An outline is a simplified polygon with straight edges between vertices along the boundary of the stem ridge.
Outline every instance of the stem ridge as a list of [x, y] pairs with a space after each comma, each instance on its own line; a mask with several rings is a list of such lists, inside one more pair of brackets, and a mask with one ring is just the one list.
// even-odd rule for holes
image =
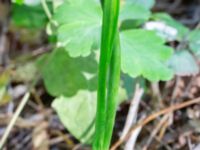
[[95, 132], [95, 138], [93, 144], [93, 150], [108, 150], [110, 143], [112, 135], [115, 117], [116, 113], [118, 88], [120, 77], [120, 48], [118, 28], [119, 4], [119, 0], [102, 0], [101, 2], [103, 10], [103, 21], [101, 37], [101, 49], [100, 54], [99, 73], [98, 86], [97, 103], [96, 124], [95, 122], [96, 127]]

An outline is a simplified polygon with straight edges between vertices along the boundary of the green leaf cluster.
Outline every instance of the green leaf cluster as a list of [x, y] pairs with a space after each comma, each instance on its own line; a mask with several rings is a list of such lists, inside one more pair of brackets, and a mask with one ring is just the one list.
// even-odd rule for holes
[[[176, 75], [180, 76], [184, 76], [195, 75], [199, 73], [199, 70], [198, 65], [196, 61], [200, 58], [200, 46], [199, 42], [200, 36], [200, 31], [198, 28], [193, 30], [190, 29], [185, 26], [171, 17], [171, 16], [165, 13], [156, 13], [151, 16], [151, 22], [153, 22], [155, 27], [154, 26], [154, 31], [160, 36], [167, 41], [174, 42], [178, 42], [178, 46], [174, 48], [175, 52], [168, 62], [169, 67], [173, 70]], [[176, 34], [169, 32], [175, 32], [176, 30]]]
[[[100, 47], [100, 38], [102, 22], [102, 12], [100, 2], [96, 0], [74, 0], [72, 1], [66, 1], [55, 9], [52, 19], [56, 23], [57, 49], [42, 58], [39, 62], [39, 66], [45, 66], [41, 68], [45, 85], [49, 93], [54, 96], [59, 97], [54, 101], [53, 106], [60, 117], [62, 122], [75, 137], [85, 143], [89, 141], [93, 133], [89, 131], [85, 136], [82, 136], [93, 121], [95, 115], [89, 113], [97, 111], [95, 108], [96, 98], [94, 97], [97, 86], [97, 69], [98, 61], [97, 61], [99, 52], [97, 51]], [[153, 0], [147, 1], [141, 0], [133, 1], [127, 0], [122, 3], [120, 13], [119, 28], [122, 26], [123, 22], [130, 21], [130, 28], [123, 28], [120, 33], [122, 68], [122, 72], [132, 77], [142, 76], [151, 81], [168, 80], [172, 78], [173, 74], [166, 64], [166, 62], [172, 54], [172, 49], [165, 45], [165, 41], [156, 34], [156, 32], [143, 29], [139, 29], [135, 28], [134, 23], [141, 22], [137, 25], [140, 25], [146, 21], [151, 17], [151, 13], [150, 8], [155, 4]], [[75, 123], [76, 122], [82, 122], [83, 129]], [[77, 117], [77, 121], [73, 119]], [[123, 89], [119, 91], [124, 91]]]
[[[100, 44], [100, 39], [102, 23], [102, 14], [103, 14], [99, 0], [62, 0], [62, 2], [57, 0], [48, 0], [48, 6], [52, 14], [52, 19], [48, 25], [53, 28], [53, 35], [56, 35], [56, 47], [51, 53], [41, 57], [37, 63], [44, 81], [45, 86], [51, 95], [57, 97], [54, 102], [53, 106], [60, 117], [62, 122], [73, 135], [84, 143], [89, 142], [93, 134], [93, 126], [91, 130], [86, 133], [88, 128], [94, 120], [96, 108], [96, 98], [95, 94], [97, 89], [97, 72]], [[191, 30], [186, 27], [174, 19], [169, 15], [165, 13], [152, 13], [150, 9], [155, 5], [155, 0], [122, 0], [118, 26], [120, 30], [119, 36], [121, 45], [121, 71], [130, 78], [143, 77], [151, 81], [168, 80], [173, 77], [173, 73], [178, 76], [193, 75], [197, 74], [199, 70], [194, 56], [200, 59], [200, 29]], [[44, 29], [49, 21], [41, 4], [35, 5], [28, 5], [22, 0], [17, 0], [13, 4], [11, 22], [15, 27], [34, 31], [31, 34], [37, 30]], [[159, 36], [166, 32], [156, 29], [153, 31], [146, 30], [143, 26], [146, 22], [155, 22], [160, 23], [177, 31], [177, 34], [173, 37], [173, 41], [167, 39]], [[177, 43], [184, 46], [174, 52], [172, 48], [166, 45], [167, 42], [179, 42]], [[82, 122], [82, 128], [75, 123]], [[126, 98], [124, 95], [119, 101]], [[31, 67], [28, 64], [27, 71]]]
[[[58, 23], [58, 27], [57, 31], [58, 35], [58, 45], [65, 48], [64, 49], [68, 52], [70, 56], [74, 57], [83, 56], [87, 56], [91, 53], [94, 48], [98, 49], [99, 45], [101, 22], [102, 13], [99, 1], [91, 0], [87, 1], [87, 5], [83, 0], [76, 0], [69, 3], [65, 3], [59, 7], [55, 10], [54, 20]], [[172, 49], [164, 45], [165, 42], [154, 33], [141, 29], [136, 29], [132, 30], [127, 30], [120, 33], [120, 40], [122, 44], [121, 48], [122, 50], [122, 71], [128, 74], [133, 77], [139, 76], [143, 76], [153, 81], [164, 80], [169, 80], [172, 76], [172, 72], [168, 69], [164, 63], [169, 58], [172, 53]], [[152, 5], [144, 6], [142, 2], [138, 3], [129, 1], [125, 1], [122, 5], [122, 9], [120, 13], [121, 22], [131, 19], [133, 20], [148, 19], [150, 16], [150, 11], [147, 9]], [[149, 45], [145, 44], [148, 43]]]

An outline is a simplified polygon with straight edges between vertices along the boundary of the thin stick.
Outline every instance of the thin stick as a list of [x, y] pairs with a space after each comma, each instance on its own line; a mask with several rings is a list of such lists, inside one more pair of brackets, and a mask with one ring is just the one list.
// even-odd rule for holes
[[49, 20], [53, 19], [52, 18], [52, 15], [50, 11], [46, 2], [46, 0], [41, 0], [41, 3], [46, 14]]
[[147, 142], [144, 147], [143, 150], [147, 150], [150, 145], [152, 141], [155, 137], [156, 135], [162, 127], [164, 123], [168, 120], [169, 116], [169, 114], [165, 114], [167, 115], [164, 115], [162, 119], [160, 121], [156, 126], [153, 131], [152, 131], [150, 136], [148, 140], [147, 141]]
[[143, 95], [144, 90], [140, 88], [138, 84], [137, 83], [135, 93], [133, 99], [132, 99], [128, 114], [124, 128], [121, 136], [120, 139], [123, 139], [130, 129], [132, 125], [136, 123], [137, 117], [138, 109], [142, 95]]
[[131, 128], [130, 132], [126, 135], [124, 139], [121, 139], [116, 142], [112, 147], [111, 150], [115, 150], [126, 140], [130, 137], [130, 136], [137, 128], [145, 125], [152, 121], [158, 117], [165, 114], [170, 113], [172, 112], [186, 107], [197, 103], [200, 103], [200, 97], [198, 97], [198, 98], [184, 102], [179, 104], [174, 104], [176, 105], [171, 106], [160, 111], [151, 115], [145, 119], [141, 122]]
[[[128, 140], [125, 145], [124, 150], [134, 150], [135, 148], [136, 142], [139, 135], [142, 129], [142, 127], [140, 127], [136, 129], [132, 134]], [[139, 121], [138, 119], [138, 122], [142, 121], [145, 117], [145, 115], [143, 115], [140, 119]]]
[[50, 10], [47, 4], [46, 0], [41, 0], [41, 3], [46, 15], [48, 18], [51, 24], [55, 26], [55, 27], [59, 25], [58, 24], [56, 21], [52, 20], [52, 15]]
[[[141, 99], [142, 96], [144, 91], [143, 89], [139, 87], [139, 83], [138, 85], [137, 83], [135, 93], [133, 98], [131, 102], [128, 114], [124, 128], [122, 134], [120, 138], [123, 139], [129, 131], [131, 129], [132, 125], [134, 125], [135, 124], [137, 120], [138, 110]], [[136, 132], [133, 132], [131, 136], [126, 143], [125, 146], [124, 150], [127, 150], [134, 149], [137, 138], [142, 128], [139, 128], [134, 131]], [[140, 119], [140, 120], [144, 119], [144, 117]]]
[[9, 124], [6, 129], [4, 134], [0, 141], [0, 150], [2, 150], [3, 147], [8, 137], [8, 136], [12, 129], [19, 115], [27, 102], [30, 96], [30, 94], [31, 93], [27, 92], [22, 99], [21, 102], [18, 107], [11, 120]]

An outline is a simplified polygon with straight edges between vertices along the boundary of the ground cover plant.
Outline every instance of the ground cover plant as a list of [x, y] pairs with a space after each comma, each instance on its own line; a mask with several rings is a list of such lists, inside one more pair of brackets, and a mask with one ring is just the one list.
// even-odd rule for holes
[[[189, 108], [200, 101], [197, 95], [198, 87], [193, 88], [194, 80], [198, 83], [200, 39], [199, 19], [193, 24], [187, 27], [166, 13], [157, 11], [156, 6], [159, 2], [152, 0], [81, 0], [45, 0], [31, 1], [15, 0], [11, 2], [1, 2], [0, 8], [7, 10], [8, 14], [0, 13], [1, 39], [2, 50], [11, 49], [9, 53], [1, 54], [2, 73], [0, 77], [1, 89], [0, 105], [11, 107], [12, 99], [22, 99], [3, 133], [0, 142], [0, 149], [9, 145], [9, 136], [12, 137], [11, 133], [17, 123], [21, 112], [28, 104], [44, 117], [49, 119], [53, 115], [59, 116], [57, 123], [63, 127], [56, 132], [63, 137], [62, 141], [65, 141], [65, 149], [73, 149], [74, 145], [69, 143], [81, 143], [80, 149], [86, 148], [95, 150], [122, 149], [127, 150], [140, 147], [149, 148], [153, 137], [161, 143], [158, 147], [169, 149], [170, 144], [161, 142], [167, 129], [171, 130], [173, 123], [169, 120], [175, 120], [174, 111]], [[135, 141], [138, 137], [142, 127], [154, 119], [160, 119], [154, 130], [149, 139], [145, 140], [145, 144], [140, 143], [135, 145]], [[142, 100], [150, 99], [144, 103], [150, 104], [150, 109], [162, 110], [156, 114], [148, 117], [140, 108]], [[118, 113], [123, 104], [130, 104], [129, 113], [126, 109], [125, 121], [118, 123]], [[39, 135], [46, 140], [45, 150], [59, 147], [49, 145], [47, 130]], [[67, 138], [60, 130], [69, 133], [72, 139]], [[37, 147], [36, 136], [33, 136], [33, 146]], [[35, 99], [37, 104], [42, 107], [38, 107], [29, 99]], [[20, 49], [26, 51], [18, 54], [15, 50]], [[116, 134], [116, 127], [120, 125], [120, 131]], [[48, 102], [44, 103], [41, 99], [42, 95]], [[7, 47], [6, 40], [11, 42], [11, 46]], [[28, 118], [31, 112], [23, 116], [24, 118]], [[135, 98], [141, 100], [136, 104]], [[47, 113], [46, 107], [52, 111]], [[190, 98], [197, 98], [193, 100], [186, 101]], [[133, 97], [133, 101], [126, 100]], [[50, 135], [54, 135], [49, 128]], [[125, 124], [124, 131], [121, 127]], [[185, 91], [181, 90], [185, 85]], [[42, 47], [33, 51], [37, 47]], [[44, 118], [43, 123], [47, 123]], [[188, 83], [187, 87], [184, 82]], [[159, 118], [163, 114], [163, 118]]]

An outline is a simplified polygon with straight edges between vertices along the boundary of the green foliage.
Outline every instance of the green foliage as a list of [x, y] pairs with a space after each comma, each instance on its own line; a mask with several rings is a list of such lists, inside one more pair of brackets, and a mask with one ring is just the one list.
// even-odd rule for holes
[[152, 8], [155, 3], [155, 0], [126, 0], [127, 2], [131, 2], [142, 6], [146, 8], [147, 9], [148, 9]]
[[189, 29], [180, 23], [178, 22], [169, 15], [165, 13], [156, 13], [152, 15], [152, 19], [156, 21], [160, 21], [171, 27], [172, 27], [177, 30], [178, 33], [176, 39], [180, 41], [183, 40], [183, 39], [189, 31]]
[[135, 20], [135, 22], [138, 18], [138, 20], [142, 20], [144, 21], [148, 19], [149, 19], [150, 15], [151, 15], [150, 8], [154, 5], [155, 1], [153, 0], [125, 0], [125, 2], [122, 2], [122, 4], [120, 12], [120, 21], [129, 20]]
[[[90, 54], [91, 50], [94, 45], [99, 45], [99, 40], [101, 21], [101, 15], [100, 4], [94, 0], [90, 0], [87, 4], [82, 1], [80, 3], [76, 0], [69, 4], [65, 3], [58, 8], [55, 13], [54, 18], [59, 24], [58, 31], [58, 44], [65, 47], [66, 50], [68, 51], [70, 56], [86, 56]], [[137, 30], [132, 34], [128, 34], [133, 32], [127, 31], [121, 33], [122, 53], [122, 67], [123, 71], [133, 77], [141, 75], [152, 81], [164, 80], [168, 80], [172, 77], [172, 73], [164, 64], [164, 60], [167, 60], [170, 56], [171, 52], [168, 48], [164, 46], [164, 42], [152, 32], [146, 31]], [[135, 5], [134, 3], [127, 1], [129, 2], [125, 3], [120, 15], [122, 20], [129, 18], [128, 14], [130, 15], [130, 19], [148, 19], [150, 14], [146, 8], [142, 7], [142, 2]], [[144, 12], [142, 13], [134, 13], [138, 10]], [[144, 49], [141, 52], [140, 48]], [[149, 45], [145, 44], [149, 42]], [[149, 59], [144, 59], [146, 57]], [[152, 63], [147, 62], [151, 61]], [[154, 41], [158, 40], [158, 42]], [[138, 62], [135, 61], [138, 60]]]
[[44, 28], [48, 20], [43, 9], [41, 5], [31, 6], [30, 6], [23, 4], [21, 5], [17, 4], [13, 4], [12, 7], [12, 24], [13, 24], [18, 27], [32, 29], [39, 29]]
[[121, 38], [121, 43], [122, 55], [121, 53], [122, 61], [122, 70], [124, 73], [128, 73], [130, 76], [135, 77], [140, 76], [140, 75], [152, 81], [164, 80], [168, 80], [173, 77], [171, 76], [173, 75], [171, 70], [166, 67], [165, 63], [167, 59], [169, 59], [172, 53], [172, 49], [170, 47], [164, 46], [164, 40], [157, 36], [154, 31], [138, 30], [128, 30], [123, 32], [122, 32], [120, 36]]
[[22, 4], [24, 3], [24, 0], [14, 0], [17, 2], [15, 3]]
[[[58, 22], [58, 31], [57, 29], [58, 37], [58, 45], [64, 47], [69, 52], [70, 56], [74, 57], [81, 56], [86, 56], [90, 54], [92, 48], [99, 48], [99, 42], [101, 28], [101, 24], [102, 12], [100, 5], [100, 3], [94, 0], [89, 0], [86, 4], [83, 0], [79, 2], [79, 0], [70, 1], [70, 3], [64, 2], [61, 6], [56, 9], [53, 19]], [[120, 21], [131, 20], [147, 20], [150, 16], [150, 11], [144, 6], [143, 2], [138, 1], [134, 3], [129, 1], [124, 3], [120, 15]]]
[[87, 2], [86, 2], [82, 0], [75, 0], [70, 3], [65, 3], [58, 7], [53, 18], [57, 21], [58, 25], [59, 25], [57, 33], [58, 37], [58, 43], [68, 51], [70, 56], [74, 57], [81, 56], [86, 56], [90, 54], [92, 48], [99, 44], [100, 30], [101, 25], [102, 11], [100, 5], [100, 3], [94, 0], [87, 0]]
[[126, 74], [122, 74], [122, 82], [123, 82], [122, 86], [124, 89], [126, 93], [128, 98], [126, 99], [131, 100], [133, 98], [135, 90], [136, 85], [138, 84], [144, 89], [148, 88], [147, 87], [145, 79], [141, 77], [135, 78], [133, 78], [129, 76]]
[[[19, 4], [23, 4], [31, 6], [37, 5], [41, 3], [41, 0], [12, 0], [13, 3]], [[50, 2], [53, 0], [47, 0], [46, 1]]]
[[184, 50], [180, 51], [175, 52], [175, 53], [169, 61], [169, 65], [174, 71], [176, 75], [183, 76], [195, 75], [198, 74], [199, 70], [199, 68], [194, 58], [188, 51]]
[[[105, 22], [102, 41], [100, 41], [102, 24], [103, 11], [99, 0], [48, 0], [53, 6], [48, 5], [53, 17], [52, 17], [48, 24], [47, 29], [56, 44], [55, 49], [49, 54], [44, 55], [37, 63], [38, 68], [40, 68], [42, 77], [46, 88], [51, 95], [56, 97], [52, 105], [58, 114], [62, 122], [69, 131], [79, 140], [83, 143], [91, 143], [94, 138], [94, 124], [96, 108], [97, 78], [98, 57], [99, 51], [94, 52], [97, 56], [92, 51], [101, 49], [105, 52], [101, 52], [103, 59], [101, 60], [99, 72], [103, 68], [103, 72], [99, 77], [99, 87], [104, 90], [99, 90], [98, 98], [103, 104], [98, 108], [103, 111], [104, 116], [99, 121], [105, 133], [100, 130], [96, 130], [104, 137], [100, 140], [96, 138], [97, 148], [100, 142], [104, 142], [103, 146], [108, 147], [110, 140], [110, 134], [112, 134], [113, 119], [115, 116], [114, 112], [118, 103], [127, 98], [127, 94], [124, 89], [120, 88], [120, 94], [116, 95], [119, 77], [120, 53], [121, 48], [121, 71], [126, 74], [126, 80], [124, 80], [124, 85], [127, 90], [129, 98], [132, 96], [130, 84], [132, 85], [137, 81], [136, 77], [140, 76], [142, 83], [147, 79], [151, 81], [168, 80], [173, 77], [173, 70], [176, 75], [182, 76], [198, 74], [199, 69], [192, 55], [186, 50], [176, 51], [172, 57], [173, 50], [164, 43], [170, 41], [176, 41], [180, 42], [184, 39], [187, 43], [183, 49], [190, 49], [195, 55], [200, 56], [200, 29], [190, 32], [190, 30], [167, 14], [163, 13], [156, 13], [152, 15], [150, 10], [154, 4], [156, 0], [127, 0], [121, 1], [121, 8], [119, 18], [118, 27], [120, 27], [120, 33], [116, 32], [117, 25], [117, 21], [110, 21], [109, 13], [110, 8], [117, 10], [114, 6], [107, 8], [104, 16]], [[31, 30], [31, 36], [25, 36], [25, 40], [33, 37], [35, 31], [44, 29], [47, 24], [48, 19], [39, 1], [34, 5], [29, 5], [21, 0], [16, 0], [12, 7], [12, 24], [16, 27]], [[170, 40], [167, 39], [168, 34], [162, 38], [158, 36], [159, 32], [149, 31], [143, 29], [139, 29], [147, 20], [154, 22], [162, 23], [165, 27], [169, 27], [177, 31], [177, 35]], [[18, 68], [16, 72], [19, 76], [17, 78], [21, 80], [28, 81], [32, 80], [37, 72], [32, 64], [26, 64], [23, 69]], [[0, 86], [0, 97], [4, 97], [7, 83]], [[116, 102], [115, 100], [116, 96], [120, 99]], [[28, 73], [32, 74], [26, 78]], [[114, 41], [115, 37], [118, 40]], [[103, 43], [100, 47], [101, 42]]]
[[[96, 111], [96, 91], [90, 92], [92, 91], [84, 90], [80, 90], [76, 95], [72, 97], [68, 97], [60, 96], [56, 98], [52, 104], [52, 106], [56, 111], [57, 112], [59, 117], [66, 128], [79, 140], [83, 143], [91, 144], [94, 133], [94, 122]], [[119, 90], [118, 98], [117, 102], [120, 103], [126, 99], [127, 97], [125, 90], [121, 87]]]
[[125, 4], [123, 4], [123, 5], [120, 12], [120, 20], [121, 22], [125, 20], [138, 20], [136, 19], [143, 20], [148, 20], [150, 16], [150, 14], [151, 14], [149, 10], [142, 6], [143, 5], [136, 4], [133, 2], [125, 2]]
[[98, 80], [97, 103], [97, 107], [95, 125], [95, 136], [93, 144], [93, 150], [108, 150], [111, 140], [114, 123], [117, 105], [117, 96], [119, 84], [120, 76], [120, 62], [121, 64], [120, 57], [120, 45], [118, 27], [119, 10], [120, 4], [120, 0], [109, 0], [105, 1], [100, 1], [103, 9], [103, 19], [102, 26], [101, 41], [100, 54], [99, 69]]
[[[102, 12], [100, 3], [95, 0], [90, 0], [86, 2], [85, 0], [72, 0], [64, 3], [55, 9], [55, 13], [52, 18], [58, 25], [55, 33], [57, 36], [57, 46], [61, 48], [55, 50], [50, 54], [46, 56], [42, 59], [42, 64], [45, 64], [42, 70], [42, 74], [46, 88], [51, 95], [59, 97], [54, 101], [53, 106], [57, 112], [66, 128], [78, 139], [84, 143], [90, 142], [90, 139], [93, 134], [94, 129], [86, 131], [94, 120], [94, 116], [90, 116], [91, 111], [96, 111], [94, 101], [89, 99], [96, 99], [93, 97], [97, 87], [97, 78], [96, 74], [97, 68], [97, 64], [92, 53], [92, 50], [100, 48], [100, 37], [102, 17]], [[171, 55], [172, 51], [169, 47], [165, 46], [165, 41], [160, 38], [153, 32], [139, 29], [131, 30], [124, 28], [120, 35], [120, 40], [122, 52], [121, 56], [122, 60], [122, 71], [133, 77], [142, 76], [152, 81], [167, 80], [172, 77], [172, 72], [165, 64], [167, 60]], [[111, 112], [106, 115], [102, 116], [105, 127], [102, 126], [102, 121], [98, 120], [101, 124], [102, 130], [96, 130], [104, 136], [103, 130], [110, 131], [104, 134], [108, 135], [100, 140], [96, 137], [96, 145], [104, 143], [101, 147], [105, 147], [109, 146], [110, 136], [112, 133], [113, 120], [115, 116], [114, 110], [116, 109], [117, 105], [116, 101], [108, 101], [111, 99], [115, 99], [116, 96], [112, 90], [117, 90], [113, 86], [115, 82], [109, 80], [109, 84], [108, 95], [109, 100], [105, 99], [105, 103], [99, 107], [99, 110], [106, 114], [106, 108]], [[120, 23], [121, 23], [127, 20], [132, 20], [135, 22], [140, 22], [140, 24], [146, 20], [148, 20], [151, 14], [149, 10], [155, 1], [150, 1], [147, 5], [142, 1], [134, 1], [136, 2], [127, 1], [122, 5], [122, 9], [120, 12]], [[115, 34], [109, 35], [109, 40], [105, 40], [108, 36], [108, 31], [105, 31], [103, 42], [109, 42], [104, 45], [104, 49], [110, 50], [113, 46], [111, 39]], [[103, 66], [110, 63], [111, 52], [101, 53], [105, 59], [103, 61]], [[101, 87], [108, 82], [107, 77], [107, 71], [104, 75], [100, 74], [99, 84]], [[117, 45], [114, 46], [115, 52], [121, 48]], [[116, 72], [112, 70], [110, 76], [119, 78], [112, 72]], [[99, 97], [102, 100], [103, 95], [101, 90]], [[81, 122], [81, 129], [76, 121]], [[93, 90], [92, 94], [90, 90]]]
[[94, 133], [94, 124], [96, 108], [96, 92], [92, 92], [85, 90], [81, 90], [73, 97], [64, 97], [62, 96], [55, 99], [52, 105], [58, 114], [62, 122], [69, 131], [78, 139], [83, 143], [90, 143], [91, 145], [93, 135]]
[[[42, 70], [42, 74], [44, 81], [46, 87], [49, 93], [54, 96], [58, 96], [62, 95], [67, 96], [72, 96], [78, 92], [78, 90], [83, 89], [90, 89], [92, 90], [96, 84], [96, 80], [97, 62], [95, 61], [93, 56], [91, 55], [85, 58], [73, 58], [69, 57], [68, 53], [63, 49], [55, 49], [51, 54], [46, 56], [41, 60], [39, 61], [39, 65]], [[89, 76], [91, 78], [86, 78]]]
[[192, 33], [191, 31], [188, 37], [189, 45], [190, 49], [195, 53], [200, 53], [200, 29], [195, 29], [197, 30], [193, 30]]

